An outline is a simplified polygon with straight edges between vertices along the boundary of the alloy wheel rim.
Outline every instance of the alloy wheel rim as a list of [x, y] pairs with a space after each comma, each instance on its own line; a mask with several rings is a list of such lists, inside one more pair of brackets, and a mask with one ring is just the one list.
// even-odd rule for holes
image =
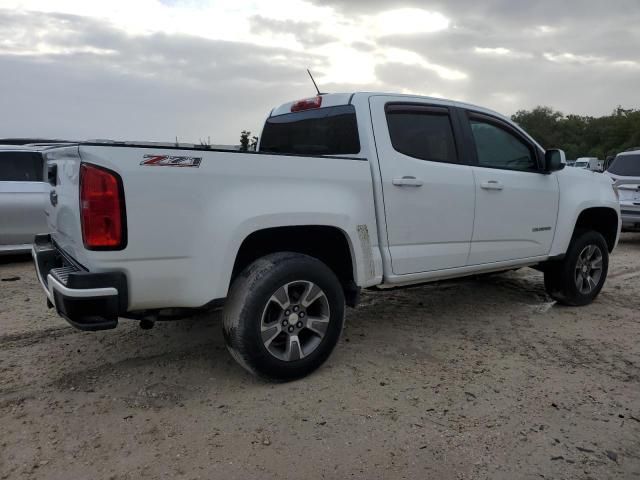
[[599, 246], [591, 244], [586, 246], [579, 254], [575, 269], [574, 278], [576, 286], [581, 294], [590, 294], [598, 285], [602, 276], [603, 268], [603, 255]]
[[273, 357], [286, 362], [299, 360], [306, 357], [316, 350], [326, 335], [330, 319], [330, 311], [328, 298], [323, 290], [312, 282], [304, 280], [297, 280], [286, 284], [275, 291], [268, 300], [261, 317], [261, 337], [264, 347]]

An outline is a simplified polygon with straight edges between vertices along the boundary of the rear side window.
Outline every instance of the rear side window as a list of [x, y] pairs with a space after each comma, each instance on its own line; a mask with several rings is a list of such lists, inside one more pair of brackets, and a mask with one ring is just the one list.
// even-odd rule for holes
[[454, 139], [453, 131], [447, 109], [412, 105], [393, 105], [386, 106], [386, 116], [392, 147], [398, 152], [411, 157], [419, 159], [439, 162], [458, 163], [458, 159]]
[[630, 155], [618, 155], [614, 160], [608, 170], [612, 174], [623, 176], [640, 176], [640, 155], [636, 154], [632, 154]]
[[43, 161], [41, 153], [31, 152], [0, 152], [0, 181], [38, 182], [43, 181]]
[[536, 157], [532, 148], [518, 137], [506, 130], [490, 122], [471, 118], [470, 122], [475, 142], [478, 161], [478, 166], [511, 170], [530, 171], [538, 171], [538, 166]]
[[356, 154], [360, 152], [360, 144], [355, 109], [353, 105], [344, 105], [303, 111], [271, 117], [267, 119], [260, 142], [260, 151], [264, 152], [318, 155], [335, 155]]

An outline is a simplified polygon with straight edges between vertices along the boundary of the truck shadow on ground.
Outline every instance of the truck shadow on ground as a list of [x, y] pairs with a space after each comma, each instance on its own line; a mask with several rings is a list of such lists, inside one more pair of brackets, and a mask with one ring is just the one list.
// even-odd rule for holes
[[[125, 391], [127, 398], [137, 398], [139, 402], [161, 402], [157, 398], [147, 395], [147, 387], [157, 389], [159, 384], [170, 386], [169, 390], [179, 392], [182, 398], [199, 389], [246, 382], [259, 386], [267, 383], [253, 377], [237, 365], [226, 350], [221, 330], [221, 314], [217, 312], [210, 315], [170, 322], [159, 322], [152, 331], [138, 331], [133, 321], [121, 320], [122, 331], [72, 335], [64, 337], [71, 353], [56, 349], [48, 358], [55, 365], [57, 355], [66, 355], [67, 369], [49, 385], [58, 390], [92, 391]], [[334, 354], [340, 357], [331, 363], [334, 370], [345, 370], [367, 351], [384, 350], [391, 356], [398, 352], [412, 352], [413, 356], [394, 358], [395, 363], [414, 362], [416, 358], [428, 359], [433, 344], [447, 342], [447, 337], [459, 335], [469, 329], [481, 330], [493, 317], [519, 309], [528, 309], [544, 301], [544, 292], [539, 282], [493, 276], [395, 291], [364, 293], [362, 306], [349, 311], [341, 343]], [[94, 352], [93, 361], [87, 362], [84, 352]], [[470, 305], [476, 313], [470, 316]]]

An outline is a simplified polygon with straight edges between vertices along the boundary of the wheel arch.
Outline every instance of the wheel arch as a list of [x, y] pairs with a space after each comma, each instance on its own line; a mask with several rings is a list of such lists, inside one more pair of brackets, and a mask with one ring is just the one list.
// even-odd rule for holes
[[607, 245], [609, 253], [614, 249], [618, 237], [619, 229], [619, 216], [615, 209], [608, 207], [590, 207], [581, 211], [576, 220], [573, 232], [574, 236], [576, 232], [582, 230], [593, 230], [598, 232], [604, 236]]
[[336, 275], [342, 284], [348, 304], [352, 306], [356, 304], [358, 299], [358, 282], [357, 253], [348, 233], [341, 228], [333, 225], [289, 225], [287, 226], [276, 226], [259, 229], [252, 232], [245, 237], [237, 250], [231, 275], [230, 284], [244, 268], [259, 258], [272, 253], [288, 251], [309, 255], [325, 263]]

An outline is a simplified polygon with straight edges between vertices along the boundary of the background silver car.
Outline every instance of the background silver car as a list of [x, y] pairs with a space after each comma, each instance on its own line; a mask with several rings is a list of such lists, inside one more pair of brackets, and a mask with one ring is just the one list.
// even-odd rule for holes
[[46, 146], [20, 146], [0, 145], [0, 255], [29, 252], [35, 234], [44, 232], [48, 229], [44, 210], [48, 197], [50, 187], [46, 180], [45, 166], [42, 153]]
[[605, 173], [614, 180], [618, 190], [619, 196], [623, 231], [636, 230], [640, 229], [640, 149], [622, 152], [617, 155]]

